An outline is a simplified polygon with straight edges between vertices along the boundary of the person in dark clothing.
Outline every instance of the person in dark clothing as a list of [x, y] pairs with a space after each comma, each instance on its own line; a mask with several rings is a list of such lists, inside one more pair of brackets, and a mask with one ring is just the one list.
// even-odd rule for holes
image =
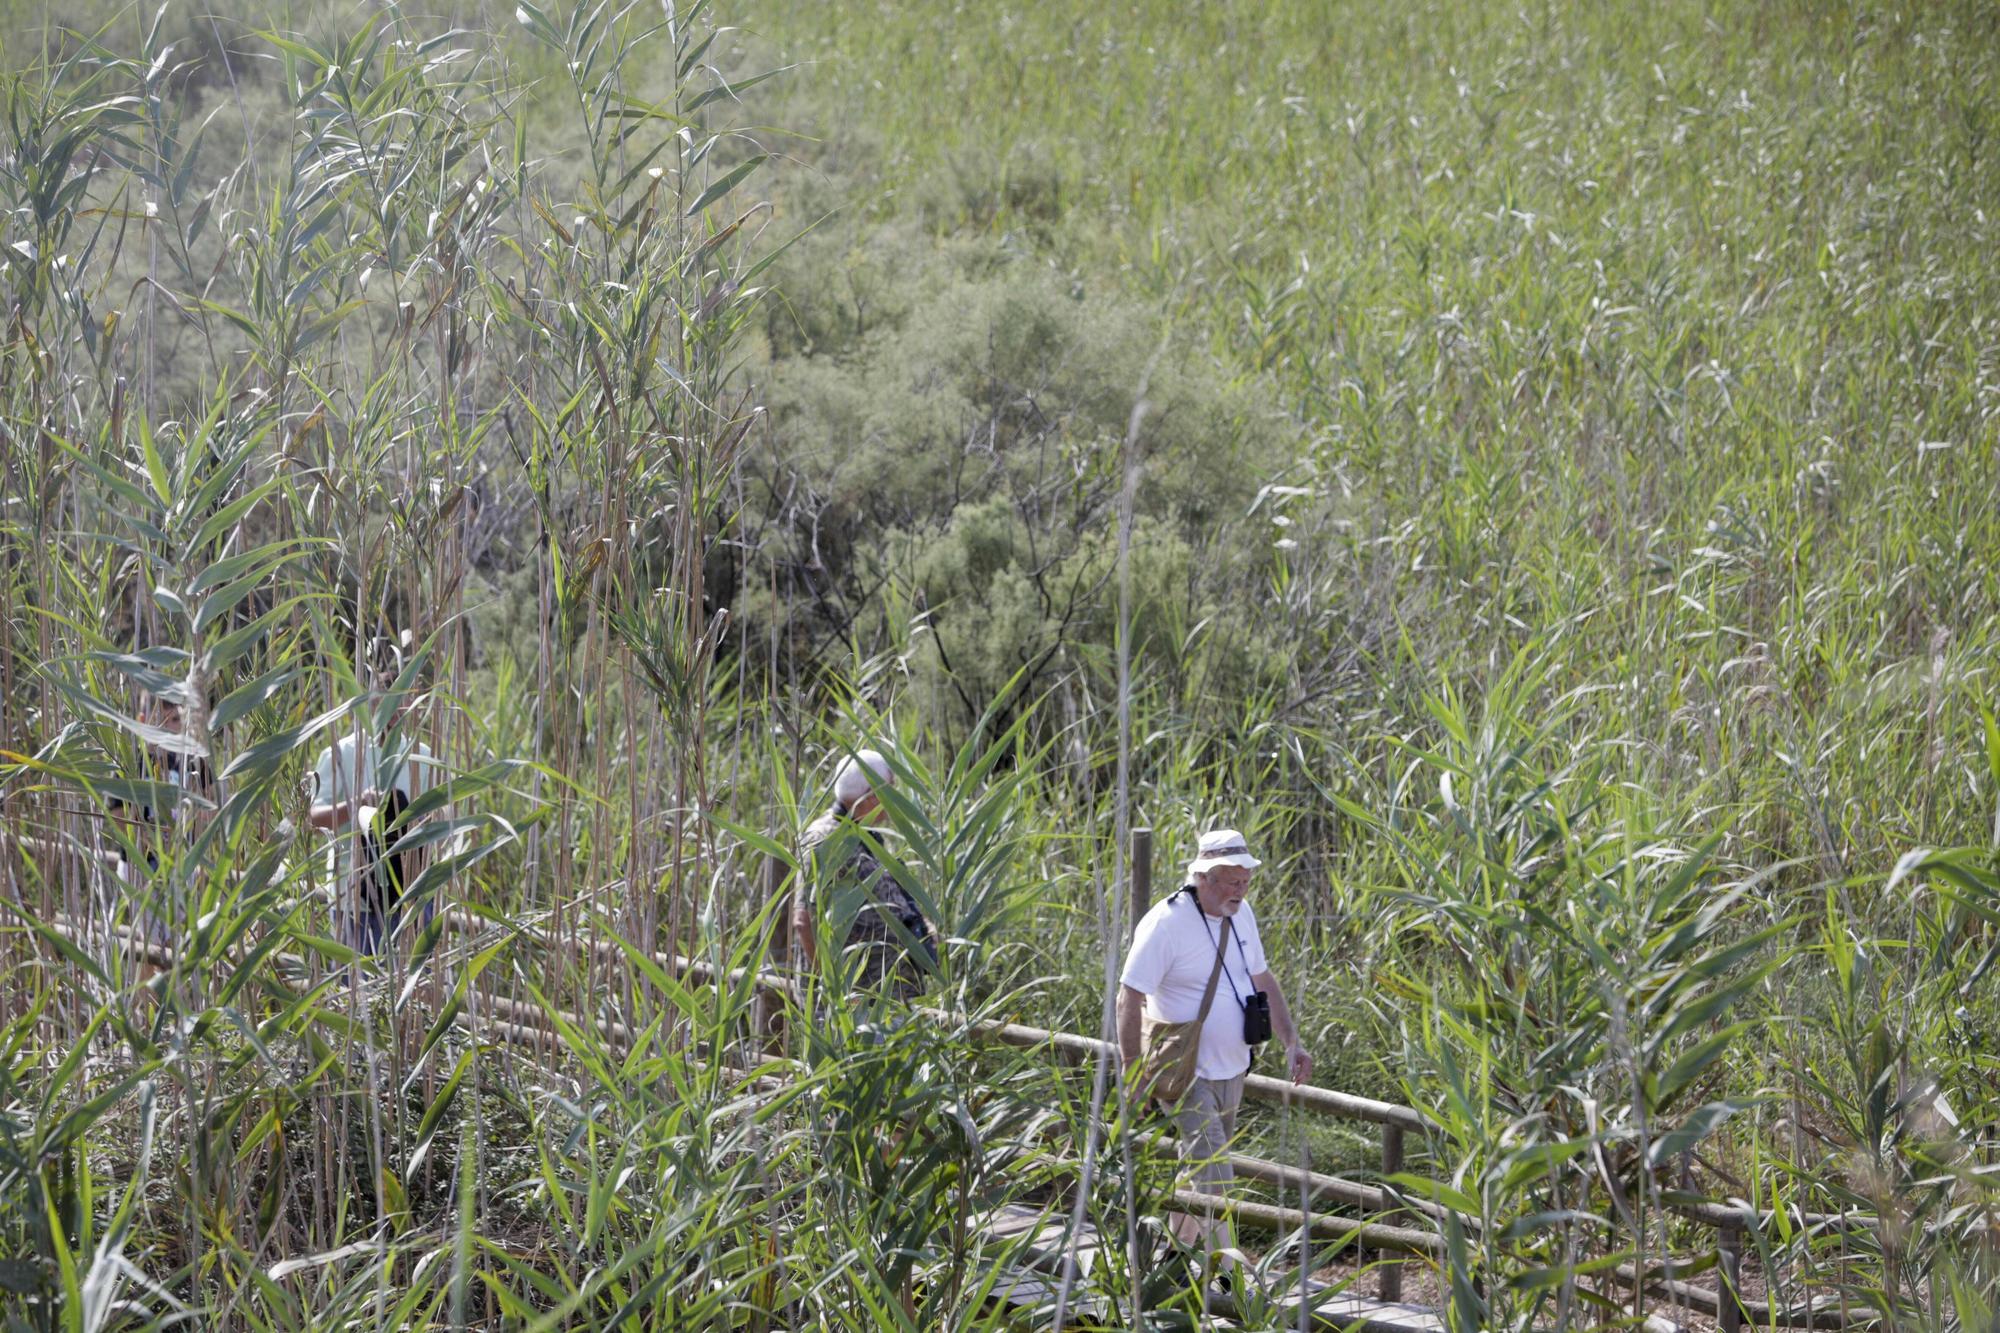
[[841, 890], [858, 886], [865, 896], [844, 942], [843, 955], [859, 954], [852, 983], [856, 991], [881, 991], [907, 1002], [920, 994], [937, 958], [932, 928], [909, 893], [868, 849], [860, 830], [880, 817], [880, 800], [875, 787], [894, 784], [893, 774], [885, 758], [874, 750], [863, 750], [842, 763], [835, 777], [833, 806], [806, 829], [801, 844], [811, 860], [811, 874], [795, 899], [791, 922], [799, 948], [809, 966], [817, 960], [818, 916], [832, 909]]
[[[436, 762], [427, 746], [415, 738], [414, 697], [399, 706], [385, 736], [378, 741], [360, 725], [353, 726], [320, 753], [309, 781], [313, 796], [307, 820], [328, 835], [328, 869], [335, 896], [336, 935], [363, 954], [376, 955], [397, 930], [401, 916], [400, 898], [421, 871], [421, 853], [398, 851], [398, 845], [415, 830], [398, 825], [408, 807], [437, 781]], [[428, 923], [434, 907], [425, 903], [420, 923]]]

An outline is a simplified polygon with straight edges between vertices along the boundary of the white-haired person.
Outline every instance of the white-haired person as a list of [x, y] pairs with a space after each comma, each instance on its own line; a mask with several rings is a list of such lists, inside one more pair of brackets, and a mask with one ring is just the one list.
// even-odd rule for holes
[[[843, 961], [854, 968], [851, 985], [857, 990], [880, 990], [906, 1001], [919, 995], [936, 956], [932, 929], [912, 897], [870, 850], [860, 833], [880, 818], [882, 804], [876, 789], [894, 786], [894, 772], [881, 752], [864, 748], [841, 762], [835, 773], [832, 806], [805, 830], [801, 845], [810, 859], [811, 873], [795, 894], [792, 915], [793, 934], [808, 966], [817, 963], [820, 918], [839, 905], [843, 890], [859, 889], [861, 896], [843, 946]], [[910, 942], [924, 955], [920, 958], [911, 953]]]
[[[425, 854], [400, 846], [415, 830], [403, 824], [408, 807], [441, 779], [430, 748], [417, 738], [417, 711], [426, 696], [414, 689], [396, 700], [385, 733], [377, 735], [372, 727], [374, 700], [365, 700], [337, 724], [333, 742], [321, 750], [306, 781], [311, 800], [307, 815], [309, 825], [327, 835], [326, 864], [333, 895], [336, 938], [367, 955], [380, 954], [398, 931], [403, 912], [402, 895], [418, 878]], [[401, 653], [383, 648], [376, 676], [378, 690], [392, 690], [401, 672]], [[423, 904], [419, 924], [428, 924], [434, 913], [434, 903]]]
[[[1227, 1155], [1255, 1045], [1274, 1036], [1286, 1051], [1286, 1069], [1294, 1084], [1309, 1079], [1313, 1063], [1299, 1037], [1280, 984], [1269, 969], [1254, 912], [1246, 897], [1258, 861], [1236, 829], [1222, 829], [1201, 835], [1184, 887], [1154, 905], [1139, 922], [1123, 967], [1117, 1012], [1120, 1052], [1128, 1068], [1140, 1061], [1144, 1020], [1187, 1024], [1202, 1016], [1205, 995], [1209, 1004], [1201, 1026], [1192, 1082], [1171, 1109], [1178, 1126], [1181, 1159], [1194, 1168], [1193, 1189], [1219, 1195], [1234, 1177]], [[1193, 1244], [1210, 1230], [1202, 1219], [1182, 1214], [1174, 1219], [1174, 1232], [1183, 1243]]]

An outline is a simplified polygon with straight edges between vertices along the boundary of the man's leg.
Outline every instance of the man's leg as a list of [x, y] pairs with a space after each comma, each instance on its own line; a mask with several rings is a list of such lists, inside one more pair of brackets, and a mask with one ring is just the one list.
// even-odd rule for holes
[[[1214, 1081], [1196, 1077], [1174, 1112], [1179, 1134], [1179, 1156], [1190, 1177], [1189, 1187], [1200, 1193], [1222, 1195], [1234, 1174], [1226, 1156], [1242, 1086], [1242, 1079]], [[1191, 1214], [1175, 1213], [1170, 1221], [1175, 1234], [1184, 1244], [1193, 1245], [1210, 1240], [1213, 1224], [1211, 1219]]]
[[[1219, 1194], [1227, 1192], [1228, 1183], [1234, 1180], [1233, 1168], [1225, 1157], [1233, 1145], [1237, 1119], [1247, 1072], [1212, 1084], [1220, 1123], [1222, 1144], [1219, 1152], [1224, 1159], [1215, 1164], [1219, 1170], [1219, 1180], [1213, 1191]], [[1211, 1230], [1211, 1242], [1220, 1241], [1214, 1248], [1230, 1252], [1222, 1267], [1231, 1266], [1236, 1248], [1233, 1223], [1225, 1219]]]

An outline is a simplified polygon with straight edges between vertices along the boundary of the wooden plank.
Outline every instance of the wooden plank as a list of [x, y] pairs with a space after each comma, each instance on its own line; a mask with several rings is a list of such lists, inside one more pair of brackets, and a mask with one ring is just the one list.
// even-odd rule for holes
[[[1070, 1232], [1068, 1212], [1011, 1203], [1004, 1205], [977, 1227], [979, 1232], [994, 1242], [1021, 1245], [1020, 1253], [1027, 1266], [1044, 1273], [1059, 1275]], [[1088, 1276], [1102, 1247], [1102, 1237], [1094, 1225], [1086, 1220], [1077, 1235], [1073, 1250], [1080, 1278]]]
[[[993, 1293], [995, 1299], [1033, 1318], [1037, 1316], [1052, 1317], [1059, 1303], [1060, 1279], [1035, 1269], [1009, 1266], [994, 1280]], [[1067, 1318], [1074, 1323], [1101, 1324], [1108, 1322], [1111, 1309], [1105, 1299], [1093, 1295], [1080, 1283], [1072, 1283], [1067, 1309]]]
[[1435, 1234], [1387, 1225], [1353, 1222], [1237, 1198], [1213, 1195], [1182, 1189], [1172, 1195], [1173, 1206], [1184, 1211], [1210, 1216], [1226, 1216], [1242, 1227], [1263, 1231], [1286, 1232], [1305, 1226], [1313, 1236], [1326, 1240], [1349, 1241], [1373, 1250], [1441, 1256], [1444, 1248], [1443, 1240]]
[[[1798, 1329], [1840, 1329], [1874, 1325], [1878, 1318], [1871, 1310], [1845, 1309], [1839, 1296], [1826, 1296], [1808, 1304], [1786, 1307], [1765, 1300], [1741, 1299], [1742, 1317], [1759, 1326]], [[1646, 1290], [1688, 1309], [1719, 1318], [1725, 1303], [1718, 1291], [1686, 1281], [1668, 1278], [1656, 1273], [1646, 1279]], [[1636, 1266], [1626, 1262], [1604, 1276], [1629, 1289], [1637, 1286], [1640, 1277]]]
[[[704, 961], [653, 951], [649, 957], [672, 976], [703, 984], [736, 986], [751, 983], [773, 999], [789, 999], [798, 1005], [805, 1002], [804, 988], [793, 980], [767, 969], [753, 970], [740, 968], [719, 970]], [[563, 940], [536, 926], [484, 918], [462, 909], [439, 912], [439, 918], [449, 928], [478, 939], [491, 933], [511, 935], [553, 952], [590, 952], [611, 962], [625, 962], [625, 953], [614, 941], [575, 942]]]
[[[1421, 1134], [1428, 1130], [1428, 1121], [1412, 1108], [1309, 1085], [1296, 1085], [1285, 1080], [1252, 1074], [1245, 1079], [1244, 1095], [1253, 1099], [1293, 1106], [1350, 1120], [1397, 1125]], [[966, 1025], [966, 1034], [1025, 1049], [1048, 1049], [1051, 1053], [1076, 1061], [1094, 1059], [1102, 1055], [1117, 1060], [1112, 1044], [1095, 1038], [993, 1020], [982, 1020]], [[944, 1023], [964, 1023], [964, 1016], [929, 1007], [920, 1011], [925, 1016]]]
[[1018, 1235], [1025, 1231], [1036, 1230], [1047, 1223], [1051, 1210], [1020, 1204], [1006, 1204], [995, 1210], [990, 1219], [982, 1222], [979, 1229], [989, 1235], [1004, 1238]]
[[[1385, 1215], [1403, 1208], [1441, 1221], [1447, 1210], [1426, 1200], [1412, 1199], [1403, 1204], [1381, 1188], [1315, 1172], [1307, 1172], [1266, 1159], [1232, 1152], [1227, 1159], [1237, 1176], [1295, 1191], [1308, 1190], [1315, 1202], [1330, 1201], [1365, 1212]], [[1474, 1235], [1482, 1233], [1483, 1225], [1477, 1217], [1461, 1217], [1461, 1225]]]
[[[1315, 1326], [1351, 1333], [1448, 1333], [1448, 1324], [1441, 1310], [1399, 1302], [1386, 1301], [1344, 1292], [1332, 1295], [1316, 1294], [1308, 1299], [1309, 1317]], [[1283, 1325], [1296, 1327], [1300, 1301], [1294, 1300], [1283, 1303]]]
[[1058, 1293], [1057, 1285], [1043, 1275], [1028, 1269], [1013, 1269], [1003, 1273], [995, 1283], [993, 1290], [996, 1298], [1011, 1306], [1033, 1310], [1054, 1307]]
[[[1300, 1306], [1306, 1307], [1310, 1327], [1347, 1333], [1449, 1333], [1445, 1312], [1437, 1308], [1367, 1297], [1348, 1289], [1349, 1284], [1329, 1284], [1308, 1280], [1303, 1301], [1296, 1295], [1297, 1285], [1295, 1278], [1289, 1289], [1292, 1294], [1278, 1301], [1279, 1315], [1270, 1321], [1272, 1326], [1288, 1328], [1300, 1326]], [[1213, 1304], [1225, 1314], [1241, 1317], [1233, 1298], [1215, 1298]]]

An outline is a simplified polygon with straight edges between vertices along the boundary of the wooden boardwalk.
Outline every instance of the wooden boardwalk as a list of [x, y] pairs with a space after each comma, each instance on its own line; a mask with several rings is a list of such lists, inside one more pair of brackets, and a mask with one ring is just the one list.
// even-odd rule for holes
[[[1070, 1217], [1066, 1211], [1015, 1204], [1002, 1207], [983, 1221], [980, 1230], [989, 1247], [1005, 1249], [1012, 1258], [1002, 1266], [992, 1289], [994, 1298], [1016, 1309], [1031, 1325], [1052, 1321], [1060, 1298], [1060, 1278], [1066, 1252], [1074, 1257], [1077, 1278], [1066, 1313], [1070, 1324], [1101, 1327], [1115, 1314], [1102, 1299], [1086, 1297], [1084, 1281], [1098, 1263], [1105, 1241], [1095, 1226], [1085, 1221], [1070, 1247]], [[1309, 1280], [1302, 1294], [1294, 1277], [1263, 1311], [1260, 1323], [1273, 1322], [1288, 1328], [1298, 1327], [1300, 1305], [1307, 1307], [1309, 1326], [1360, 1333], [1446, 1333], [1447, 1325], [1441, 1311], [1412, 1304], [1370, 1298], [1335, 1285]], [[1240, 1328], [1238, 1303], [1230, 1294], [1212, 1289], [1204, 1296], [1206, 1327], [1228, 1329]]]
[[[1299, 1234], [1350, 1245], [1377, 1258], [1392, 1254], [1442, 1258], [1439, 1208], [1395, 1195], [1379, 1186], [1299, 1171], [1258, 1158], [1232, 1154], [1238, 1176], [1273, 1186], [1309, 1207], [1283, 1207], [1250, 1199], [1175, 1192], [1172, 1207], [1229, 1216], [1239, 1228], [1280, 1235]], [[1054, 1321], [1065, 1261], [1077, 1265], [1064, 1315], [1070, 1327], [1103, 1328], [1118, 1315], [1088, 1282], [1107, 1243], [1087, 1220], [1073, 1236], [1066, 1207], [1005, 1206], [979, 1221], [980, 1251], [996, 1257], [979, 1278], [990, 1299], [1011, 1306], [1031, 1328]], [[1289, 1276], [1255, 1304], [1258, 1325], [1390, 1333], [1445, 1333], [1444, 1311], [1400, 1301], [1402, 1263], [1380, 1264], [1380, 1294], [1373, 1298], [1329, 1284]], [[1825, 1296], [1804, 1306], [1782, 1306], [1652, 1274], [1643, 1285], [1668, 1303], [1711, 1316], [1724, 1333], [1744, 1327], [1857, 1328], [1873, 1322]], [[1427, 1123], [1414, 1108], [1252, 1076], [1246, 1095], [1381, 1127], [1385, 1177], [1401, 1166], [1403, 1133]], [[475, 1026], [481, 1037], [550, 1052], [562, 1042], [541, 1011], [475, 990], [467, 994], [457, 1021]], [[1708, 1257], [1733, 1279], [1745, 1234], [1763, 1230], [1780, 1219], [1731, 1203], [1683, 1200], [1671, 1206], [1685, 1218], [1714, 1229], [1718, 1244]], [[1098, 1039], [1004, 1023], [972, 1024], [974, 1035], [1071, 1061], [1101, 1058], [1109, 1048]], [[105, 936], [59, 919], [43, 928], [72, 944], [96, 943], [132, 949], [154, 966], [173, 967], [174, 950], [121, 930]], [[1815, 1214], [1792, 1211], [1781, 1220], [1787, 1230], [1818, 1233], [1871, 1228], [1876, 1219], [1856, 1214]], [[660, 953], [657, 963], [695, 984], [746, 980], [742, 973], [719, 975], [705, 964]], [[1212, 1290], [1205, 1296], [1207, 1328], [1236, 1328], [1243, 1313], [1225, 1292]], [[567, 1013], [563, 1021], [623, 1046], [632, 1035], [616, 1022]], [[465, 936], [485, 937], [493, 923], [455, 912], [442, 914], [448, 927]], [[1634, 1290], [1642, 1280], [1628, 1265], [1597, 1274], [1600, 1283]], [[760, 972], [754, 983], [770, 995], [796, 998], [789, 978]], [[1460, 1224], [1476, 1230], [1476, 1219], [1460, 1218]], [[770, 1086], [779, 1080], [745, 1075]]]

